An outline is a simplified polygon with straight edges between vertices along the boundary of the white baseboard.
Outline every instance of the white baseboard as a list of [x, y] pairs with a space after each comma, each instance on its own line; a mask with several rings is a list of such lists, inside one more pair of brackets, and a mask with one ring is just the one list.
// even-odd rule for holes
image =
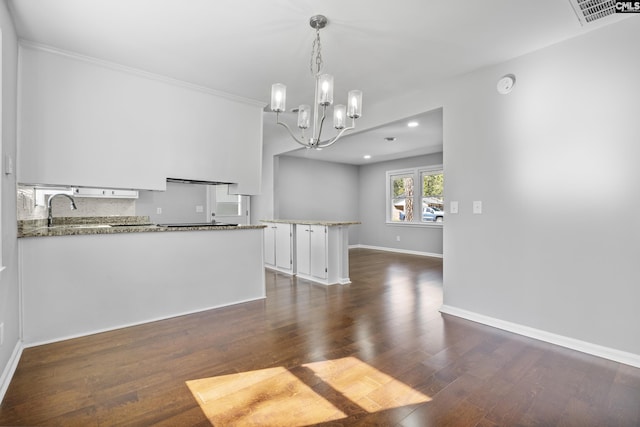
[[18, 342], [15, 347], [13, 352], [5, 368], [0, 377], [0, 403], [1, 403], [12, 379], [19, 362], [23, 349], [24, 348], [21, 342]]
[[493, 327], [511, 332], [531, 338], [603, 358], [635, 367], [640, 368], [640, 355], [626, 352], [560, 335], [491, 317], [447, 305], [441, 305], [440, 312], [462, 318]]
[[439, 258], [443, 258], [443, 254], [432, 253], [402, 249], [394, 248], [382, 247], [366, 245], [356, 244], [358, 245], [350, 245], [349, 248], [350, 249], [358, 248], [376, 250], [390, 252], [407, 254], [414, 255], [422, 256]]
[[265, 264], [264, 267], [269, 270], [285, 274], [290, 276], [294, 276], [296, 274], [290, 269], [283, 269], [278, 267]]

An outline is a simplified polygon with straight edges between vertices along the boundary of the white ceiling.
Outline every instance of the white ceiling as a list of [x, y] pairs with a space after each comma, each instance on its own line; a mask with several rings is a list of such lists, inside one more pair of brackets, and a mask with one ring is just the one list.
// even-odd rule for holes
[[[393, 122], [344, 137], [334, 145], [320, 151], [303, 148], [287, 153], [286, 155], [310, 159], [359, 165], [441, 152], [443, 144], [443, 139], [442, 108]], [[278, 131], [286, 137], [286, 131], [279, 128], [269, 131], [274, 135]], [[268, 122], [265, 116], [265, 127], [272, 128], [273, 124]], [[395, 137], [396, 141], [386, 141], [386, 137]], [[415, 127], [407, 126], [412, 121], [419, 125]], [[367, 154], [371, 158], [364, 158]], [[295, 118], [290, 121], [295, 122]]]
[[[325, 71], [335, 75], [335, 102], [344, 103], [348, 89], [362, 89], [365, 115], [367, 106], [436, 81], [513, 58], [586, 32], [593, 28], [581, 26], [568, 0], [403, 0], [397, 1], [341, 0], [9, 0], [8, 5], [14, 18], [19, 38], [105, 60], [263, 102], [269, 103], [271, 83], [286, 83], [288, 108], [312, 102], [313, 78], [309, 71], [309, 55], [314, 32], [307, 24], [311, 16], [319, 13], [328, 16], [329, 24], [321, 33]], [[388, 144], [379, 144], [379, 136], [403, 133], [398, 145], [410, 139], [404, 128], [373, 129], [366, 143], [370, 147], [379, 145], [388, 151]], [[427, 151], [433, 149], [437, 130], [419, 129], [429, 135]], [[323, 151], [336, 150], [344, 140]], [[421, 121], [432, 122], [432, 115], [427, 115]], [[373, 153], [368, 154], [390, 157], [389, 153]]]

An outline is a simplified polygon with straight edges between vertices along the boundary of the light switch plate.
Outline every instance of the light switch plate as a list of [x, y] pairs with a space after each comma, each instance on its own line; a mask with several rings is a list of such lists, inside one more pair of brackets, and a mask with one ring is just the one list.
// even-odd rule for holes
[[450, 213], [453, 214], [457, 214], [458, 212], [458, 201], [451, 201], [450, 204]]
[[476, 214], [482, 214], [482, 201], [474, 201], [473, 204], [473, 213]]
[[8, 175], [13, 174], [14, 170], [13, 164], [13, 160], [11, 156], [12, 155], [7, 154], [6, 156], [5, 154], [5, 175], [6, 173]]

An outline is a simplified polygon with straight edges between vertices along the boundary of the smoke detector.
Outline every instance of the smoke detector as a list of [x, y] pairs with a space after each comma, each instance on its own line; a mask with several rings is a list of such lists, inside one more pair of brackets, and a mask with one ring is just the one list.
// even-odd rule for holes
[[612, 17], [616, 15], [616, 11], [615, 7], [616, 1], [612, 0], [569, 0], [576, 14], [579, 21], [583, 26], [608, 17]]

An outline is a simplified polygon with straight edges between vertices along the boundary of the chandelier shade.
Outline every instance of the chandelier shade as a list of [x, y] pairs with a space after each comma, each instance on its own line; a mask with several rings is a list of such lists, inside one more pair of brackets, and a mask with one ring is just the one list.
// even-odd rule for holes
[[286, 85], [279, 83], [272, 84], [271, 107], [272, 111], [277, 112], [281, 112], [285, 111], [286, 107]]
[[348, 117], [355, 119], [360, 118], [362, 111], [362, 91], [358, 90], [351, 90], [348, 94]]

